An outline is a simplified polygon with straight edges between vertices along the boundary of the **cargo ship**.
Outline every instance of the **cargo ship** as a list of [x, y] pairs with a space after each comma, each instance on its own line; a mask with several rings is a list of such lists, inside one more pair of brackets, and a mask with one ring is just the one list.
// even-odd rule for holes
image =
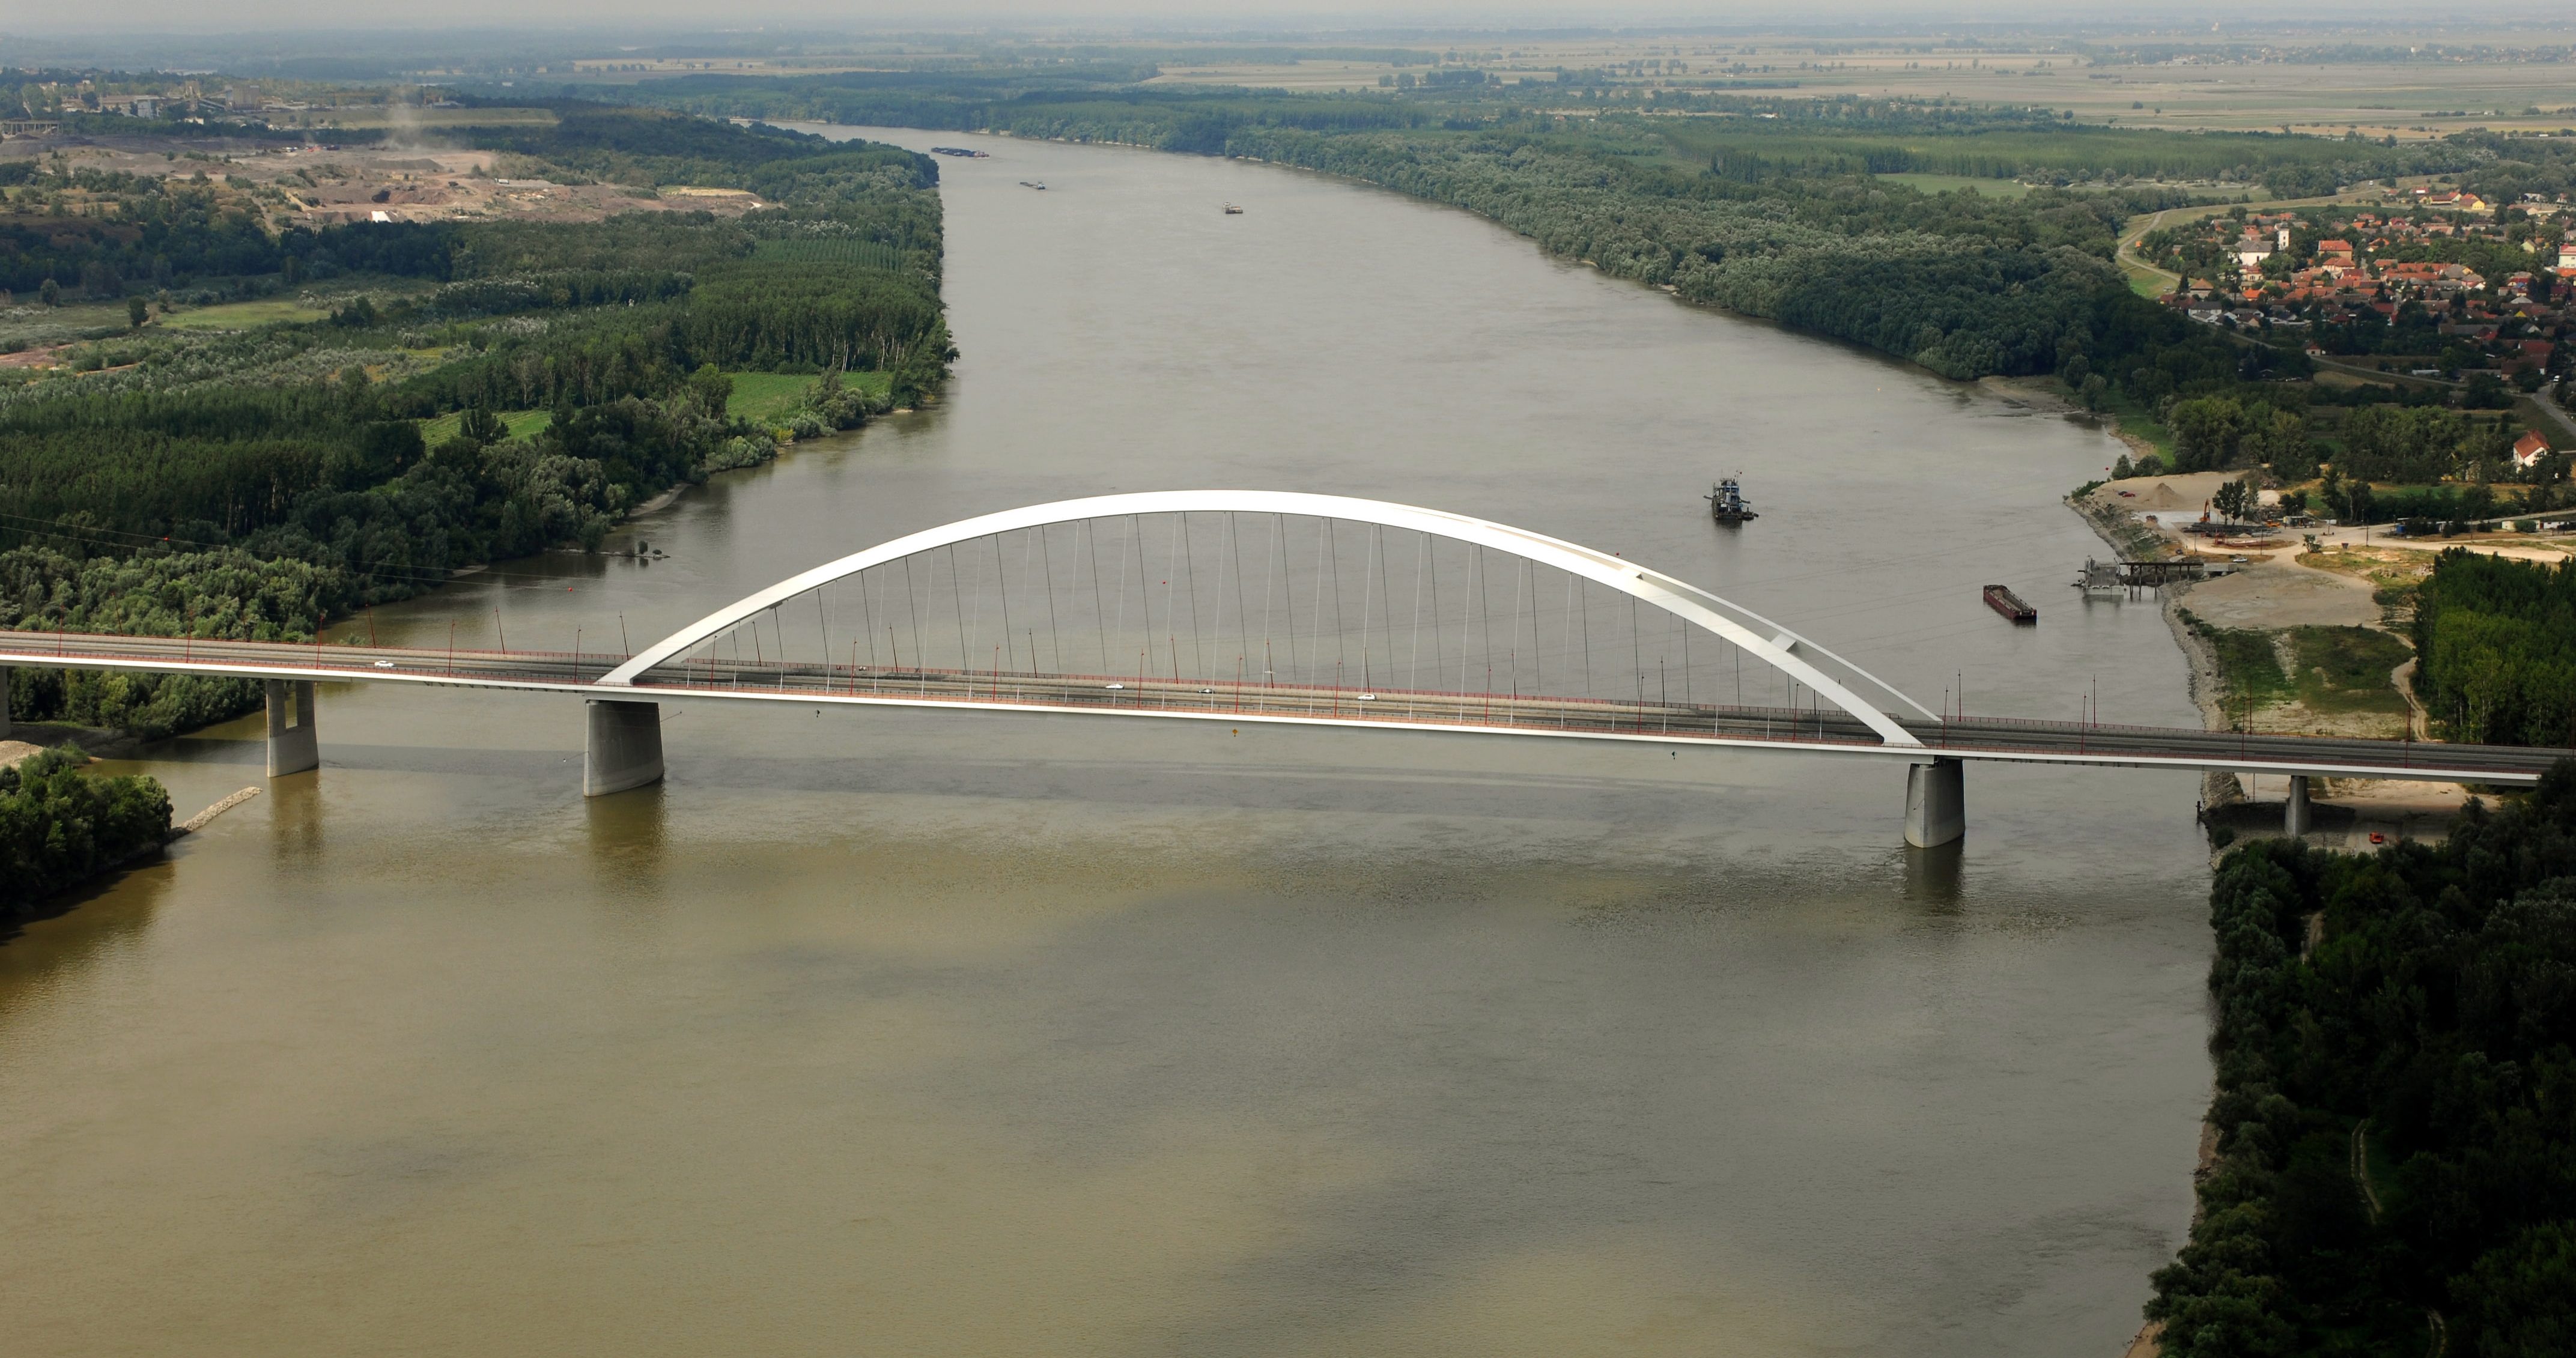
[[2038, 618], [2037, 610], [2024, 601], [2006, 585], [1989, 585], [1984, 587], [1983, 596], [1986, 603], [2015, 624], [2026, 625], [2035, 624]]
[[1759, 516], [1743, 499], [1738, 481], [1734, 478], [1725, 478], [1720, 480], [1706, 498], [1710, 501], [1713, 521], [1723, 524], [1739, 524]]

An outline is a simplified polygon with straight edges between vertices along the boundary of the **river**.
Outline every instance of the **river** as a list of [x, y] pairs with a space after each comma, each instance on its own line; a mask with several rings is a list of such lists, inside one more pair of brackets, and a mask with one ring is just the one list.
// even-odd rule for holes
[[[1906, 851], [1901, 772], [1872, 762], [1096, 719], [670, 705], [662, 787], [584, 804], [577, 703], [495, 692], [326, 689], [320, 774], [293, 778], [0, 949], [0, 1238], [10, 1242], [9, 1347], [24, 1354], [1557, 1354], [2116, 1355], [2183, 1228], [2204, 1101], [2205, 861], [2189, 774], [1973, 767], [1962, 850]], [[943, 161], [957, 377], [946, 402], [724, 477], [629, 526], [667, 560], [557, 555], [509, 564], [358, 624], [390, 640], [562, 648], [644, 640], [828, 556], [980, 511], [1088, 493], [1200, 486], [1330, 491], [1456, 509], [1627, 554], [1795, 624], [1933, 705], [2072, 718], [2097, 685], [2104, 719], [2195, 726], [2182, 661], [2153, 606], [2079, 603], [2061, 584], [2098, 544], [2058, 498], [2118, 451], [2104, 435], [1887, 362], [1607, 279], [1465, 214], [1275, 166], [983, 138], [990, 160]], [[168, 782], [182, 816], [260, 776], [247, 721], [128, 763]], [[1738, 471], [1764, 517], [1716, 531], [1699, 496]], [[1999, 580], [2041, 605], [2038, 628], [2009, 628], [1977, 598]], [[882, 132], [917, 149], [961, 135]]]

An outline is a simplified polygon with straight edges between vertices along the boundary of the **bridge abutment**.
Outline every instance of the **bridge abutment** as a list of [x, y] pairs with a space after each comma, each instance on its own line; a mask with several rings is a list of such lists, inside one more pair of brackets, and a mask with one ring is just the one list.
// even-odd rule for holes
[[319, 764], [314, 681], [292, 681], [295, 723], [288, 725], [289, 680], [271, 679], [265, 681], [267, 732], [267, 773], [270, 778], [317, 769]]
[[1964, 836], [1964, 764], [1958, 759], [1940, 758], [1909, 766], [1905, 834], [1907, 843], [1918, 848], [1929, 848], [1955, 842]]
[[583, 788], [584, 797], [597, 797], [659, 782], [665, 773], [657, 702], [592, 699], [587, 702], [587, 732]]
[[2285, 808], [2284, 834], [2293, 838], [2304, 836], [2309, 830], [2312, 818], [2311, 813], [2309, 779], [2304, 775], [2294, 775], [2289, 778], [2289, 785]]

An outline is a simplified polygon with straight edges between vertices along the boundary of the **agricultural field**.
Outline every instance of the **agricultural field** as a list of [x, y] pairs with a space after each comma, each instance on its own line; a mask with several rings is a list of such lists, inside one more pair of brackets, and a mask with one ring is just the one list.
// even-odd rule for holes
[[[1424, 51], [1282, 60], [1239, 51], [1194, 61], [1186, 48], [1162, 57], [1154, 85], [1232, 86], [1303, 92], [1359, 91], [1424, 77], [1426, 66], [1474, 67], [1528, 99], [1543, 101], [1560, 86], [1638, 87], [1673, 92], [1759, 90], [1820, 99], [1844, 95], [2040, 106], [2071, 111], [2077, 122], [2180, 131], [2288, 132], [2426, 140], [2468, 128], [2550, 131], [2576, 124], [2576, 65], [2554, 51], [2576, 43], [2576, 23], [2562, 29], [2384, 31], [2363, 36], [2236, 28], [2222, 34], [2089, 34], [2083, 39], [2002, 32], [1969, 37], [1933, 32], [1825, 39], [1810, 35], [1589, 35], [1580, 39], [1448, 44]], [[1165, 49], [1140, 42], [1140, 56]]]

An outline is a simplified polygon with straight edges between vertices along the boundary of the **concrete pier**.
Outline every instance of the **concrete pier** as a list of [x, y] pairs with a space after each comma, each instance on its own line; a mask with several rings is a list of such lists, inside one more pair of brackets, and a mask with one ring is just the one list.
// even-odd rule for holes
[[272, 679], [265, 681], [267, 732], [267, 775], [272, 778], [319, 768], [314, 682], [292, 680], [295, 723], [288, 724], [288, 680]]
[[2311, 824], [2311, 811], [2308, 776], [2294, 774], [2290, 777], [2285, 809], [2284, 833], [2293, 839], [2307, 834]]
[[644, 701], [590, 700], [587, 704], [587, 736], [584, 767], [583, 796], [597, 797], [659, 782], [665, 775], [658, 704]]
[[1964, 836], [1964, 764], [1958, 759], [1941, 758], [1909, 766], [1905, 831], [1906, 843], [1918, 848], [1929, 848], [1957, 841]]

